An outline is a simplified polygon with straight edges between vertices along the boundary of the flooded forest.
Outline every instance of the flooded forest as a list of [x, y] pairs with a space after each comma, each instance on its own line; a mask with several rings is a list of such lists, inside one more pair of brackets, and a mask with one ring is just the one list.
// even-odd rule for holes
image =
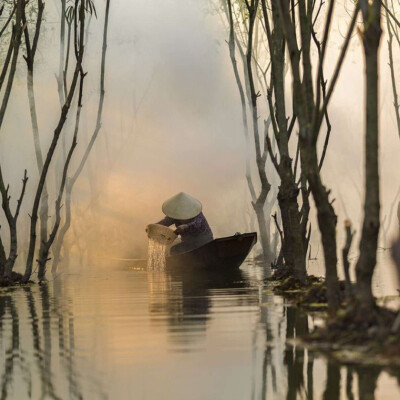
[[399, 400], [400, 396], [400, 0], [132, 0], [0, 0], [0, 399], [297, 400]]

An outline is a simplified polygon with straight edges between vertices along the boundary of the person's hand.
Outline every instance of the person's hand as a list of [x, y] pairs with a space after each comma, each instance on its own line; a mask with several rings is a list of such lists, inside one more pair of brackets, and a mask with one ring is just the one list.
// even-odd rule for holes
[[187, 227], [187, 225], [186, 224], [182, 224], [184, 225], [180, 225], [179, 228], [178, 226], [174, 232], [176, 235], [180, 235]]

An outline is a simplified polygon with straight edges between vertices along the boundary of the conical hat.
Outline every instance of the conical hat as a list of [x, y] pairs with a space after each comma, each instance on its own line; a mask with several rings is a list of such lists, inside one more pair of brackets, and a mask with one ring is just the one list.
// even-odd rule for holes
[[185, 193], [181, 192], [167, 200], [163, 203], [162, 208], [163, 213], [167, 216], [174, 219], [181, 220], [185, 220], [193, 218], [200, 214], [202, 210], [202, 205], [198, 200], [191, 196]]

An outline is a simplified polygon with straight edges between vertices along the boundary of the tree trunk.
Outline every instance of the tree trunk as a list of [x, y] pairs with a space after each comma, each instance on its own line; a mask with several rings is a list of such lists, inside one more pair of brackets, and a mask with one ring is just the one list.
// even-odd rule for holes
[[261, 245], [263, 251], [264, 261], [268, 263], [268, 262], [272, 261], [272, 255], [270, 249], [270, 239], [269, 224], [267, 227], [267, 224], [263, 205], [254, 205], [254, 209], [256, 214], [257, 219], [259, 228]]
[[[27, 83], [28, 91], [28, 95], [30, 110], [32, 128], [34, 141], [35, 153], [39, 174], [41, 174], [43, 167], [43, 158], [40, 140], [36, 108], [36, 104], [34, 90], [33, 65], [28, 65]], [[46, 252], [44, 245], [47, 240], [48, 232], [48, 220], [49, 216], [48, 209], [48, 194], [46, 181], [44, 183], [42, 197], [40, 203], [40, 209], [39, 213], [40, 219], [40, 238], [39, 259], [43, 259], [44, 253]]]
[[1, 237], [0, 238], [0, 280], [2, 276], [3, 276], [5, 267], [6, 260], [6, 256], [4, 246]]
[[277, 0], [271, 2], [273, 24], [271, 28], [270, 19], [265, 0], [262, 0], [262, 6], [263, 14], [271, 61], [271, 81], [268, 93], [268, 105], [274, 133], [280, 156], [279, 164], [271, 145], [268, 145], [270, 155], [281, 181], [278, 194], [278, 201], [281, 212], [282, 224], [284, 234], [283, 247], [283, 256], [288, 267], [293, 269], [295, 277], [302, 282], [306, 282], [306, 268], [305, 261], [304, 240], [302, 236], [301, 221], [297, 199], [299, 192], [295, 181], [296, 177], [292, 169], [292, 160], [289, 155], [289, 149], [290, 129], [288, 129], [288, 122], [286, 110], [285, 91], [285, 52], [286, 42], [279, 15]]
[[380, 10], [381, 4], [379, 0], [374, 0], [373, 7], [367, 1], [365, 6], [361, 5], [364, 21], [363, 45], [365, 58], [366, 76], [366, 116], [365, 127], [366, 131], [365, 138], [365, 182], [364, 217], [360, 245], [360, 255], [356, 267], [357, 284], [356, 289], [356, 301], [364, 308], [372, 308], [375, 304], [372, 292], [372, 278], [376, 263], [376, 256], [380, 223], [379, 160], [378, 156], [379, 136], [379, 120], [378, 107], [379, 99], [378, 78], [379, 74], [378, 67], [378, 53], [381, 33], [380, 22]]
[[[79, 75], [82, 67], [82, 63], [84, 48], [83, 44], [84, 38], [84, 30], [85, 12], [83, 0], [81, 0], [79, 9], [79, 44], [77, 36], [75, 37], [76, 45], [76, 65], [73, 77], [65, 103], [63, 106], [59, 120], [54, 132], [53, 138], [47, 153], [36, 191], [31, 215], [30, 234], [30, 239], [25, 272], [23, 280], [27, 282], [31, 277], [36, 244], [36, 227], [37, 223], [39, 206], [49, 168], [59, 140], [63, 127], [65, 123], [76, 88]], [[78, 7], [78, 0], [76, 2], [76, 10]], [[78, 20], [78, 15], [75, 16]]]
[[60, 260], [60, 256], [64, 238], [70, 227], [71, 223], [71, 199], [73, 187], [85, 166], [102, 126], [102, 117], [105, 95], [105, 79], [106, 61], [108, 38], [108, 26], [109, 22], [110, 0], [106, 0], [106, 6], [103, 33], [103, 39], [101, 61], [100, 84], [100, 92], [95, 129], [92, 135], [82, 158], [75, 172], [72, 177], [67, 179], [65, 199], [66, 203], [66, 218], [64, 224], [60, 230], [54, 245], [54, 250], [53, 252], [54, 258], [52, 266], [52, 273], [56, 273], [58, 264]]
[[334, 313], [340, 305], [339, 290], [339, 284], [337, 274], [337, 256], [336, 233], [336, 228], [337, 218], [333, 208], [329, 200], [329, 193], [324, 186], [322, 182], [318, 166], [318, 161], [316, 147], [312, 142], [311, 144], [307, 134], [300, 133], [300, 139], [302, 163], [305, 166], [304, 171], [308, 180], [317, 210], [317, 218], [323, 247], [325, 263], [327, 288], [328, 306], [331, 313]]
[[299, 191], [294, 181], [294, 177], [291, 168], [291, 160], [287, 157], [281, 157], [280, 170], [281, 183], [278, 194], [278, 201], [281, 212], [282, 224], [284, 233], [283, 254], [285, 260], [285, 264], [294, 270], [294, 274], [297, 279], [304, 283], [306, 280], [306, 269], [304, 243], [301, 230], [301, 217], [297, 201]]
[[377, 381], [382, 369], [378, 366], [371, 366], [365, 365], [367, 366], [360, 366], [355, 368], [358, 376], [359, 399], [366, 400], [375, 400], [375, 392], [377, 384]]
[[342, 250], [342, 258], [345, 280], [346, 296], [350, 298], [352, 295], [352, 286], [350, 276], [350, 265], [348, 257], [352, 242], [354, 234], [352, 231], [351, 222], [348, 220], [345, 221], [345, 226], [346, 240], [345, 245]]

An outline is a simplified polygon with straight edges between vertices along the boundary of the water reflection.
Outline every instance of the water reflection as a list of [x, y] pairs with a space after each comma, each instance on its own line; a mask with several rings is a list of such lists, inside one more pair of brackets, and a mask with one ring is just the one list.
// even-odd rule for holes
[[[50, 295], [50, 288], [46, 283], [38, 287], [28, 287], [3, 291], [0, 297], [0, 343], [5, 352], [0, 364], [2, 369], [1, 380], [1, 399], [17, 398], [22, 399], [65, 399], [65, 395], [68, 393], [70, 399], [83, 399], [75, 371], [73, 357], [74, 347], [73, 317], [64, 311], [60, 312], [61, 307], [52, 307], [52, 300], [59, 298], [57, 283], [52, 286], [54, 293]], [[58, 385], [64, 384], [60, 378], [66, 379], [68, 386], [68, 391], [57, 395], [55, 380]], [[56, 320], [58, 330], [53, 329], [53, 324]], [[56, 340], [58, 349], [53, 346]], [[69, 340], [64, 340], [67, 334]]]
[[[229, 288], [231, 298], [234, 293], [233, 287], [238, 289], [245, 284], [242, 273], [239, 269], [229, 273], [214, 273], [188, 270], [174, 273], [164, 271], [148, 274], [150, 300], [149, 307], [151, 319], [154, 324], [158, 323], [160, 317], [167, 316], [168, 326], [168, 339], [171, 344], [171, 351], [180, 352], [189, 352], [198, 351], [199, 347], [194, 346], [195, 342], [199, 342], [205, 337], [207, 329], [207, 322], [210, 318], [210, 312], [213, 296], [212, 291]], [[235, 302], [238, 307], [241, 303], [240, 292]]]
[[342, 365], [297, 345], [295, 339], [313, 328], [315, 319], [287, 305], [282, 298], [276, 297], [263, 283], [263, 272], [259, 267], [246, 266], [232, 274], [194, 275], [193, 272], [176, 274], [113, 270], [89, 275], [68, 275], [44, 285], [0, 291], [0, 399], [227, 399], [232, 400], [315, 399], [332, 400], [397, 399], [400, 395], [400, 369], [389, 369], [376, 366]]

